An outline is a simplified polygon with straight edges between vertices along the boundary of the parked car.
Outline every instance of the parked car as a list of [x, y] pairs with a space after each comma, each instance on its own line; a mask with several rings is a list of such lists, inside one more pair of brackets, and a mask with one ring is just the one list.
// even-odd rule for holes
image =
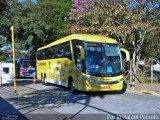
[[160, 72], [160, 63], [156, 63], [158, 64], [153, 65], [153, 70], [156, 71]]
[[139, 63], [139, 65], [145, 65], [145, 61], [144, 60], [140, 60]]

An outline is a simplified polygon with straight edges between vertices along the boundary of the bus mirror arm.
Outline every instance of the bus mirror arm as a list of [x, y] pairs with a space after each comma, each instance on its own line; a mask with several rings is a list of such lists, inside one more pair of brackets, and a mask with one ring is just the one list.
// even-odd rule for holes
[[84, 59], [85, 58], [84, 55], [84, 48], [82, 46], [78, 45], [75, 47], [78, 48], [80, 51], [81, 58]]
[[120, 49], [120, 50], [125, 53], [126, 57], [126, 61], [130, 61], [130, 56], [129, 51], [123, 48]]

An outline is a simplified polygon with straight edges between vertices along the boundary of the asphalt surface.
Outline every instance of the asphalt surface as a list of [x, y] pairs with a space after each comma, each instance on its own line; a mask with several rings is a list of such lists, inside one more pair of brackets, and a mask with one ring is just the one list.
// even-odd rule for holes
[[66, 88], [61, 87], [52, 85], [48, 86], [45, 86], [39, 83], [33, 85], [31, 80], [24, 81], [22, 80], [17, 83], [17, 91], [18, 95], [15, 96], [13, 92], [14, 92], [13, 87], [9, 85], [0, 87], [0, 114], [1, 119], [6, 120], [6, 118], [10, 118], [17, 120], [17, 119], [21, 120], [22, 118], [26, 119], [37, 120], [49, 119], [62, 120], [70, 119], [77, 120], [88, 120], [92, 119], [92, 120], [123, 119], [142, 119], [146, 120], [149, 119], [160, 120], [160, 97], [152, 95], [139, 93], [127, 92], [123, 94], [100, 92], [92, 92], [88, 93], [84, 92], [80, 92], [76, 94], [71, 94], [69, 90]]

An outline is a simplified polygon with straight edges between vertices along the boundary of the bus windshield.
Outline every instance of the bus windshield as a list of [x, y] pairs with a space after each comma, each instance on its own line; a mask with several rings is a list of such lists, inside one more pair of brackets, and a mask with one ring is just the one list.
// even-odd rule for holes
[[91, 74], [97, 76], [112, 76], [123, 73], [122, 72], [122, 59], [119, 46], [116, 44], [93, 43], [87, 42], [89, 43], [86, 43], [85, 53], [86, 57], [85, 55], [86, 72], [87, 74]]

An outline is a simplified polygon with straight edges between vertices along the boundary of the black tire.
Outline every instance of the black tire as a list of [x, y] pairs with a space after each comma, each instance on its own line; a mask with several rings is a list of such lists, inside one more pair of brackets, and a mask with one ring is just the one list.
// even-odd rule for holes
[[76, 89], [74, 87], [74, 82], [72, 78], [70, 78], [69, 81], [69, 87], [72, 94], [75, 94], [76, 93]]
[[44, 78], [42, 74], [41, 77], [41, 82], [44, 86]]
[[47, 86], [48, 86], [48, 84], [46, 76], [44, 76], [44, 85]]
[[125, 93], [127, 89], [127, 85], [125, 81], [123, 84], [123, 87], [121, 91], [118, 92], [121, 94]]

